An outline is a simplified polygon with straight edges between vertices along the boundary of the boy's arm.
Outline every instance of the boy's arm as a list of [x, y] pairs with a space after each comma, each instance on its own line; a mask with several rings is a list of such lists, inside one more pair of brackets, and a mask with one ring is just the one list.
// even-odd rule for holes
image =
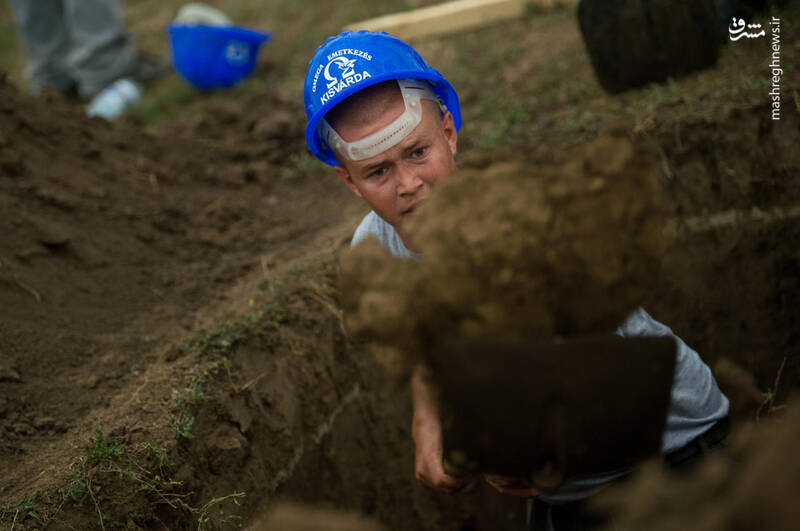
[[[416, 447], [415, 458], [415, 477], [422, 483], [429, 487], [453, 494], [465, 487], [471, 481], [471, 476], [454, 476], [447, 474], [444, 468], [442, 455], [443, 451], [442, 430], [433, 389], [429, 382], [429, 372], [424, 366], [418, 365], [413, 372], [411, 382], [413, 406], [412, 435]], [[536, 497], [539, 493], [530, 483], [519, 478], [485, 475], [486, 481], [502, 494], [523, 497]]]
[[437, 408], [435, 395], [429, 380], [429, 374], [425, 367], [418, 365], [412, 373], [411, 384], [413, 407], [412, 434], [415, 445], [415, 475], [418, 480], [429, 487], [449, 493], [454, 493], [465, 487], [470, 482], [471, 476], [451, 476], [444, 471], [443, 460], [442, 429]]

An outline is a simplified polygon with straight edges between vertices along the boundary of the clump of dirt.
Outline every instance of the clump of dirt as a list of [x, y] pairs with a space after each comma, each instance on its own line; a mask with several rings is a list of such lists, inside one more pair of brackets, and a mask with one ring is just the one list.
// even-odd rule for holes
[[348, 328], [413, 352], [428, 350], [444, 337], [547, 338], [614, 331], [627, 314], [641, 303], [659, 267], [663, 245], [659, 189], [648, 151], [619, 136], [604, 136], [572, 153], [558, 164], [499, 165], [484, 171], [464, 171], [435, 190], [410, 226], [410, 237], [422, 253], [421, 261], [399, 262], [388, 257], [375, 246], [358, 247], [341, 267]]
[[252, 531], [381, 531], [386, 529], [375, 521], [354, 513], [322, 509], [295, 504], [278, 504], [269, 514], [249, 526]]
[[721, 358], [714, 364], [712, 371], [721, 391], [729, 398], [730, 404], [729, 416], [735, 421], [740, 420], [749, 420], [757, 417], [759, 413], [768, 403], [756, 385], [754, 375], [743, 367], [727, 358]]
[[600, 499], [598, 505], [614, 511], [613, 523], [607, 528], [621, 531], [646, 529], [654, 531], [680, 530], [695, 531], [742, 531], [756, 529], [787, 531], [795, 529], [800, 518], [800, 507], [797, 503], [797, 494], [800, 490], [800, 461], [796, 456], [797, 441], [800, 436], [800, 404], [795, 400], [788, 405], [787, 410], [775, 415], [760, 425], [748, 424], [737, 431], [728, 453], [710, 456], [696, 472], [688, 477], [669, 475], [657, 466], [651, 466], [644, 469], [626, 485], [610, 492]]

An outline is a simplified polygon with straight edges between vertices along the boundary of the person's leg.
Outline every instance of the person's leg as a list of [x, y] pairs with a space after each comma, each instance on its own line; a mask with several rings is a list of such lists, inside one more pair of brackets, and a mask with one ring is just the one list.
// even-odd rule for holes
[[63, 0], [65, 18], [72, 46], [69, 57], [69, 70], [78, 83], [79, 93], [83, 96], [92, 96], [119, 78], [130, 75], [135, 66], [136, 56], [134, 45], [124, 26], [119, 0]]
[[28, 54], [28, 65], [26, 69], [26, 76], [31, 84], [33, 92], [38, 94], [44, 85], [63, 92], [69, 90], [74, 85], [75, 81], [68, 72], [67, 57], [70, 45], [68, 34], [65, 27], [62, 0], [9, 0], [13, 16], [19, 28], [23, 42]]

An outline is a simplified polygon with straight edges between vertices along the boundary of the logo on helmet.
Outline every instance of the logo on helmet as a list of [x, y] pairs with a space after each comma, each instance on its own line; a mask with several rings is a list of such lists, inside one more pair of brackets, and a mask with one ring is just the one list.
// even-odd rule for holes
[[373, 59], [371, 55], [360, 50], [344, 49], [328, 55], [328, 62], [324, 67], [320, 65], [315, 73], [312, 89], [315, 93], [319, 76], [323, 74], [326, 81], [326, 91], [319, 97], [322, 106], [345, 88], [358, 83], [373, 76], [366, 69], [356, 72], [356, 61], [360, 58], [369, 61]]
[[233, 40], [226, 45], [224, 52], [225, 57], [228, 62], [233, 65], [242, 65], [249, 60], [250, 52], [249, 46], [245, 43]]
[[330, 89], [337, 84], [338, 80], [330, 74], [330, 67], [335, 64], [336, 64], [341, 72], [341, 76], [343, 80], [355, 75], [354, 68], [356, 59], [348, 59], [345, 57], [337, 57], [328, 63], [324, 70], [324, 75], [327, 81], [327, 88]]

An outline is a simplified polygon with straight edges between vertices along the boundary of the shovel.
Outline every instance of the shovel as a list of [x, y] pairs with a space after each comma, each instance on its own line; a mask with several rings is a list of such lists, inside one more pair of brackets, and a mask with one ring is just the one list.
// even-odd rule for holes
[[675, 366], [676, 341], [671, 337], [645, 338], [625, 338], [611, 334], [548, 342], [492, 339], [448, 340], [427, 358], [434, 383], [438, 388], [443, 430], [444, 458], [450, 473], [477, 472], [522, 477], [544, 492], [552, 491], [568, 477], [617, 470], [659, 453]]

